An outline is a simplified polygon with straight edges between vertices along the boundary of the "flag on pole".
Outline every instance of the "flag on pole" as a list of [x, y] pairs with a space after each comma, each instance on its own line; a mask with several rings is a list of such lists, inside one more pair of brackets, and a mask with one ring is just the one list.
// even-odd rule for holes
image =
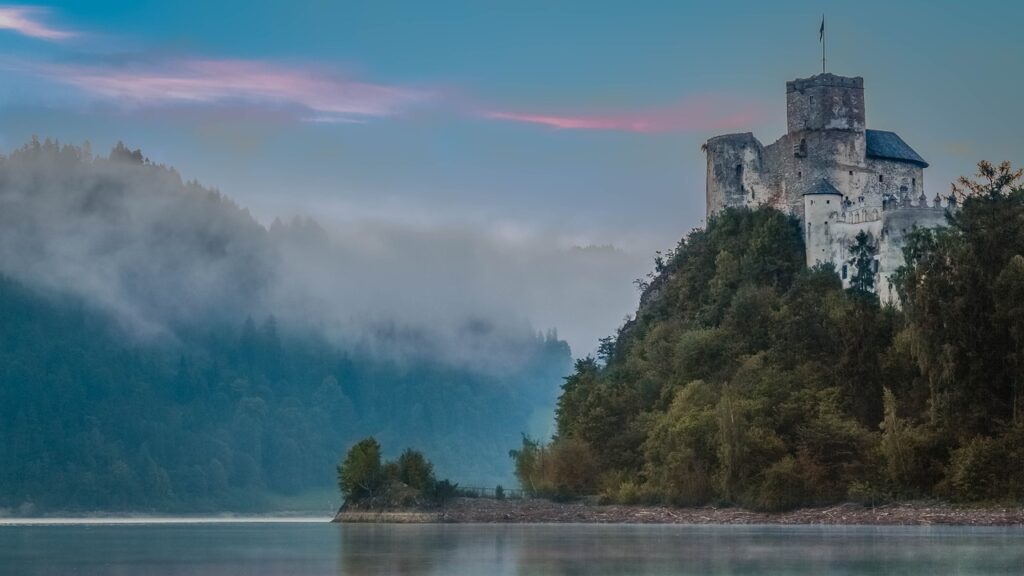
[[822, 19], [819, 32], [819, 42], [823, 42], [824, 33], [825, 29], [825, 19], [823, 15]]

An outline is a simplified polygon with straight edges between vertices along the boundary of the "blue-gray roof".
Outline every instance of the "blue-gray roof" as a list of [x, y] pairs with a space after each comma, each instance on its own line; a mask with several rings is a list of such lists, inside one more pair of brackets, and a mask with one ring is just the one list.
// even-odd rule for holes
[[924, 168], [929, 166], [926, 161], [894, 132], [875, 130], [868, 129], [866, 133], [867, 148], [866, 157], [902, 161], [912, 163]]
[[842, 196], [841, 192], [825, 179], [823, 179], [811, 187], [804, 195], [835, 195]]

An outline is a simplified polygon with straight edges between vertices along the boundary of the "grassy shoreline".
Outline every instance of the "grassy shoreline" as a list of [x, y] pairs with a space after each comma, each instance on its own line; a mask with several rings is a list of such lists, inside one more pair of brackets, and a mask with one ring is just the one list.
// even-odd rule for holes
[[470, 498], [457, 498], [443, 508], [429, 509], [392, 509], [378, 510], [340, 509], [333, 521], [343, 523], [600, 523], [688, 524], [880, 525], [1024, 526], [1024, 506], [962, 507], [947, 503], [921, 502], [898, 503], [872, 507], [851, 503], [825, 507], [806, 508], [780, 513], [753, 512], [737, 508], [677, 508], [661, 506], [623, 505], [597, 505], [578, 502], [560, 503], [537, 499], [519, 500], [501, 500]]

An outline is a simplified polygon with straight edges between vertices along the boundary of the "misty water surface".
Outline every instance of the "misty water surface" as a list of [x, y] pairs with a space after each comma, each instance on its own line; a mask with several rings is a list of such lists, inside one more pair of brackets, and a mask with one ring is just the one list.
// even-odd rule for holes
[[247, 522], [243, 523], [15, 525], [0, 525], [0, 573], [26, 575], [210, 575], [243, 574], [261, 576], [293, 574], [405, 575], [715, 574], [720, 575], [811, 574], [1018, 574], [1024, 572], [1024, 528], [703, 526], [559, 525], [333, 525], [322, 522], [277, 523]]

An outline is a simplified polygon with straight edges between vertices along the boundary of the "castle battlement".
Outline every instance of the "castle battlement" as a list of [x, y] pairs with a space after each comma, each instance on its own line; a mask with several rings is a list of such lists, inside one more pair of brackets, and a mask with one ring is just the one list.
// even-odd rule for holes
[[[703, 147], [707, 157], [707, 216], [729, 207], [769, 206], [800, 218], [804, 232], [808, 266], [831, 261], [839, 271], [846, 265], [850, 243], [859, 232], [866, 232], [878, 248], [879, 272], [884, 278], [902, 264], [902, 238], [915, 227], [932, 227], [944, 224], [947, 211], [956, 209], [955, 199], [937, 195], [929, 201], [924, 189], [924, 170], [929, 164], [894, 132], [867, 129], [863, 78], [824, 73], [786, 82], [787, 133], [766, 147], [750, 132], [722, 135], [709, 139]], [[883, 300], [893, 297], [881, 288]]]
[[828, 73], [824, 73], [804, 79], [797, 79], [786, 82], [786, 87], [787, 93], [795, 91], [803, 91], [812, 87], [837, 87], [858, 89], [863, 90], [863, 77], [843, 77]]

